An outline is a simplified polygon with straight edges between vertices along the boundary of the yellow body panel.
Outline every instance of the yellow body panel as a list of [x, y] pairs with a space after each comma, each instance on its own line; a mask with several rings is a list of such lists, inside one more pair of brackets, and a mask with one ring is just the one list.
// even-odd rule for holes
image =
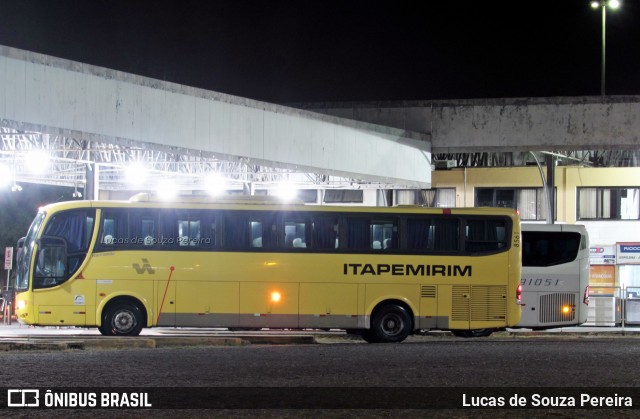
[[[22, 292], [18, 296], [26, 305], [17, 309], [19, 321], [30, 324], [100, 326], [105, 305], [116, 296], [131, 296], [144, 305], [147, 326], [286, 327], [321, 327], [368, 328], [371, 315], [378, 304], [390, 300], [399, 301], [408, 307], [414, 319], [414, 328], [474, 328], [511, 326], [520, 322], [520, 307], [514, 303], [520, 279], [519, 223], [516, 215], [503, 209], [471, 209], [452, 209], [450, 213], [500, 215], [509, 215], [514, 220], [511, 251], [484, 256], [443, 256], [331, 252], [319, 253], [305, 252], [225, 251], [220, 249], [207, 251], [121, 250], [93, 253], [98, 232], [95, 228], [89, 253], [75, 276], [59, 286], [48, 289]], [[363, 213], [370, 212], [391, 214], [441, 212], [419, 208], [338, 208], [294, 206], [295, 211], [333, 211]], [[465, 298], [477, 295], [498, 301], [502, 294], [504, 315], [480, 307], [466, 306]], [[159, 207], [160, 204], [100, 202], [100, 208], [134, 206]], [[85, 202], [59, 205], [49, 209], [48, 219], [54, 211], [90, 204]], [[211, 205], [171, 204], [183, 208], [219, 208]], [[468, 317], [455, 321], [453, 314], [457, 309]], [[280, 205], [257, 209], [280, 210]], [[96, 225], [100, 222], [101, 210], [97, 210]], [[279, 293], [279, 299], [274, 300], [274, 292]]]

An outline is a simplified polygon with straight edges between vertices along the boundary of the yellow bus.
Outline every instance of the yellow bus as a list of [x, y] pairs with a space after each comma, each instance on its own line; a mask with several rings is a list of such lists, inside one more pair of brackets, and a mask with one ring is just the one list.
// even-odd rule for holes
[[97, 327], [103, 335], [138, 335], [144, 327], [225, 327], [231, 330], [268, 328], [315, 329], [342, 329], [361, 335], [367, 342], [399, 342], [415, 331], [434, 329], [451, 330], [458, 333], [479, 329], [495, 329], [516, 325], [520, 320], [520, 289], [521, 269], [520, 222], [515, 210], [498, 208], [430, 209], [419, 207], [343, 207], [290, 204], [261, 197], [193, 198], [167, 203], [141, 193], [128, 201], [76, 201], [52, 204], [41, 208], [28, 231], [16, 276], [16, 316], [22, 324]]

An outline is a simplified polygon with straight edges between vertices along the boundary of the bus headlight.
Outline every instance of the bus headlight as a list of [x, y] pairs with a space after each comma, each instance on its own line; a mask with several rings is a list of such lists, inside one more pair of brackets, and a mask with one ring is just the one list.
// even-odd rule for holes
[[22, 300], [18, 300], [16, 304], [16, 308], [19, 310], [24, 310], [26, 307], [26, 301]]

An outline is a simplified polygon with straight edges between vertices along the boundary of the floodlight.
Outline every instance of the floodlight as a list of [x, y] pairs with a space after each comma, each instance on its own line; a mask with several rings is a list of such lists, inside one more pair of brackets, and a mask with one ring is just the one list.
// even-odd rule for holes
[[148, 173], [146, 167], [139, 162], [135, 162], [126, 167], [125, 172], [125, 176], [126, 182], [132, 185], [138, 186], [142, 184], [146, 179]]
[[43, 150], [37, 149], [35, 150], [31, 150], [26, 156], [25, 164], [27, 171], [36, 174], [40, 174], [44, 173], [48, 170], [50, 163], [50, 157], [48, 153]]
[[205, 187], [210, 195], [215, 196], [222, 194], [226, 190], [227, 186], [225, 179], [221, 177], [218, 173], [212, 173], [207, 176], [205, 183]]

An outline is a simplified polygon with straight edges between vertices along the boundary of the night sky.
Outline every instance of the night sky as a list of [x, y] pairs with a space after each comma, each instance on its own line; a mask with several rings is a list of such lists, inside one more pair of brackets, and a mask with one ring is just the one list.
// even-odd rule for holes
[[[556, 0], [543, 2], [514, 0], [468, 1], [452, 0], [424, 1], [322, 0], [141, 1], [131, 0], [0, 0], [0, 44], [6, 45], [206, 89], [276, 103], [307, 102], [415, 100], [512, 97], [579, 96], [600, 95], [601, 13], [590, 8], [590, 0]], [[622, 9], [607, 14], [607, 95], [640, 95], [640, 0], [622, 0]]]

